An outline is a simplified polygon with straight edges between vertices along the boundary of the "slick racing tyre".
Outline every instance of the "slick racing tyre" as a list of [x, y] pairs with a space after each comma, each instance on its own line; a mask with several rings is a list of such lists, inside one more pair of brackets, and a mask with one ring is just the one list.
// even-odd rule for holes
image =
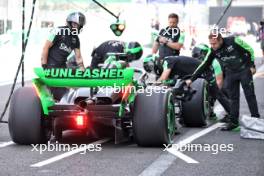
[[137, 95], [135, 101], [134, 113], [133, 122], [133, 130], [134, 138], [136, 142], [139, 146], [146, 146], [150, 147], [157, 146], [161, 146], [164, 144], [170, 144], [174, 135], [175, 131], [175, 119], [174, 104], [171, 92], [167, 91], [166, 93], [153, 93], [150, 95], [146, 93], [142, 93]]
[[16, 90], [13, 95], [11, 101], [10, 106], [9, 119], [8, 121], [9, 131], [12, 139], [15, 143], [24, 145], [45, 143], [49, 140], [51, 135], [51, 131], [46, 127], [46, 123], [44, 119], [41, 103], [36, 91], [33, 87], [23, 87]]
[[196, 90], [196, 93], [195, 93], [190, 101], [185, 102], [184, 101], [182, 105], [183, 109], [182, 113], [183, 119], [184, 124], [189, 127], [202, 127], [206, 125], [206, 120], [209, 115], [209, 105], [207, 89], [207, 83], [205, 80], [201, 79], [197, 79], [192, 85], [192, 88]]

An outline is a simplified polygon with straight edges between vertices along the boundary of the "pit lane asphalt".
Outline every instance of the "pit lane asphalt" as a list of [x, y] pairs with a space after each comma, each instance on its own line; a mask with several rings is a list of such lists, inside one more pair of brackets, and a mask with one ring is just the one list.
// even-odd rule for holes
[[[193, 141], [193, 144], [233, 144], [234, 148], [233, 152], [220, 152], [217, 154], [212, 154], [212, 152], [188, 151], [182, 153], [198, 161], [198, 164], [189, 164], [173, 155], [163, 150], [165, 148], [146, 148], [138, 147], [132, 142], [128, 142], [115, 145], [112, 140], [102, 144], [102, 151], [98, 152], [88, 152], [85, 154], [75, 154], [58, 161], [39, 167], [30, 167], [34, 164], [64, 153], [55, 151], [40, 153], [32, 150], [33, 146], [21, 146], [13, 144], [1, 147], [2, 143], [11, 141], [8, 130], [7, 124], [0, 124], [0, 176], [5, 175], [41, 175], [63, 175], [67, 176], [73, 175], [77, 176], [90, 175], [169, 175], [195, 176], [200, 175], [231, 175], [255, 175], [260, 176], [264, 175], [264, 140], [251, 140], [241, 139], [238, 132], [223, 132], [217, 129]], [[264, 116], [264, 96], [263, 92], [264, 82], [264, 76], [260, 73], [255, 80], [255, 88], [261, 115]], [[65, 143], [82, 143], [87, 144], [96, 141], [95, 139], [90, 139], [78, 133], [71, 132], [66, 134]], [[180, 130], [181, 134], [175, 136], [175, 142], [185, 139], [206, 128], [183, 128]], [[2, 112], [4, 105], [10, 89], [10, 85], [0, 87], [0, 112]], [[248, 110], [243, 93], [241, 96], [241, 114], [248, 114]], [[257, 59], [257, 67], [260, 65]], [[7, 120], [7, 114], [4, 119]]]

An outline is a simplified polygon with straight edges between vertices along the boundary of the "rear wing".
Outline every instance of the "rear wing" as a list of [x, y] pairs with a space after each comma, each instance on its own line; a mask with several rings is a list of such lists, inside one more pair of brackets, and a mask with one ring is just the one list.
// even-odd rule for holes
[[80, 69], [62, 68], [55, 68], [47, 69], [39, 68], [35, 68], [34, 71], [40, 81], [46, 85], [52, 87], [96, 87], [113, 86], [111, 87], [118, 86], [125, 86], [129, 84], [133, 81], [134, 72], [134, 68], [118, 69], [92, 69], [88, 68], [83, 71], [79, 70]]

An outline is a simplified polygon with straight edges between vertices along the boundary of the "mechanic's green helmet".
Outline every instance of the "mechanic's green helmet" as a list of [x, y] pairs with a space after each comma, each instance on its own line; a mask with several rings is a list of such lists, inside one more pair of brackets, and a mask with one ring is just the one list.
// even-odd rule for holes
[[149, 72], [153, 72], [157, 75], [160, 76], [163, 70], [163, 59], [159, 59], [161, 58], [157, 55], [153, 55], [151, 54], [147, 56], [146, 56], [143, 61], [143, 67], [145, 71]]
[[210, 50], [211, 49], [207, 46], [209, 45], [204, 44], [200, 44], [196, 46], [195, 46], [192, 51], [192, 57], [197, 59], [201, 61], [203, 61], [207, 54]]
[[143, 60], [143, 67], [145, 71], [150, 73], [150, 72], [154, 71], [154, 65], [155, 57], [154, 59], [153, 55], [149, 54], [151, 55], [147, 55]]
[[128, 55], [128, 57], [129, 61], [139, 60], [143, 54], [143, 49], [141, 45], [137, 42], [130, 42], [126, 44], [125, 47], [125, 53], [129, 54]]

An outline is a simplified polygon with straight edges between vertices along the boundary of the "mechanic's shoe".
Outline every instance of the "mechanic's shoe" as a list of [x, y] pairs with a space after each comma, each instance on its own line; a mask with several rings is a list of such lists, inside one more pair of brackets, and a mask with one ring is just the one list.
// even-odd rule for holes
[[235, 132], [240, 132], [240, 126], [238, 126], [238, 127], [233, 129], [232, 131]]
[[239, 131], [240, 129], [239, 124], [234, 123], [230, 122], [228, 123], [227, 124], [225, 127], [221, 128], [221, 131]]
[[213, 112], [211, 112], [209, 118], [209, 120], [216, 121], [217, 121], [217, 115]]
[[178, 121], [180, 125], [184, 126], [185, 125], [184, 122], [183, 118], [179, 118], [179, 121]]
[[219, 120], [219, 122], [224, 123], [229, 123], [230, 121], [230, 116], [229, 115], [225, 115], [222, 119]]
[[250, 116], [253, 118], [260, 118], [260, 116]]

